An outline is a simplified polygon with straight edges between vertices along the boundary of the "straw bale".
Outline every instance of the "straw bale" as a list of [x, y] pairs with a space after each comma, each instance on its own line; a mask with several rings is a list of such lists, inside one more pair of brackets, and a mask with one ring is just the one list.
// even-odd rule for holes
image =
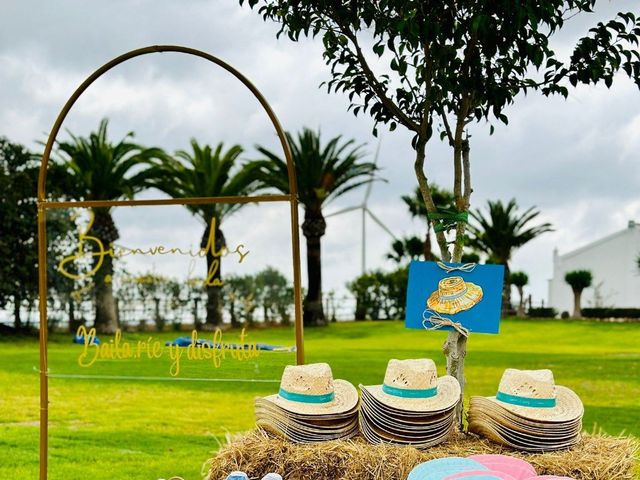
[[223, 480], [230, 471], [240, 470], [246, 472], [251, 479], [259, 479], [268, 472], [278, 472], [287, 480], [405, 480], [408, 474], [417, 464], [431, 459], [452, 456], [467, 456], [477, 454], [504, 454], [522, 458], [531, 463], [539, 474], [568, 476], [578, 480], [633, 480], [640, 446], [636, 438], [630, 437], [613, 437], [599, 433], [585, 434], [579, 444], [568, 450], [535, 454], [519, 452], [470, 434], [455, 433], [447, 442], [423, 451], [408, 446], [380, 445], [370, 445], [361, 436], [351, 440], [341, 440], [305, 445], [294, 444], [280, 438], [272, 437], [259, 429], [245, 434], [234, 437], [209, 462], [208, 480]]

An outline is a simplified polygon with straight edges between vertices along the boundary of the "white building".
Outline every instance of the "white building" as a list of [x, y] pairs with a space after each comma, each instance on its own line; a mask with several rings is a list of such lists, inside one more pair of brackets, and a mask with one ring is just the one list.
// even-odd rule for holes
[[596, 307], [640, 308], [640, 276], [637, 259], [640, 254], [640, 224], [630, 220], [627, 228], [568, 253], [559, 256], [557, 249], [554, 250], [553, 265], [553, 277], [549, 282], [549, 305], [561, 313], [565, 311], [573, 313], [573, 292], [564, 279], [566, 272], [583, 269], [592, 271], [593, 277], [592, 286], [583, 292], [581, 304], [583, 308]]

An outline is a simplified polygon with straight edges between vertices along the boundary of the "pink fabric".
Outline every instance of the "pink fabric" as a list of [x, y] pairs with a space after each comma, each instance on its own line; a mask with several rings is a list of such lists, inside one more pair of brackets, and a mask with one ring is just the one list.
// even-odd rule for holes
[[491, 470], [506, 473], [517, 480], [527, 480], [537, 475], [537, 474], [533, 466], [527, 462], [521, 459], [504, 455], [486, 454], [488, 455], [476, 455], [468, 457], [482, 464]]
[[446, 477], [442, 480], [449, 480], [462, 479], [466, 477], [479, 476], [489, 476], [494, 477], [501, 480], [516, 480], [514, 477], [504, 472], [492, 470], [476, 470], [470, 471], [456, 473]]

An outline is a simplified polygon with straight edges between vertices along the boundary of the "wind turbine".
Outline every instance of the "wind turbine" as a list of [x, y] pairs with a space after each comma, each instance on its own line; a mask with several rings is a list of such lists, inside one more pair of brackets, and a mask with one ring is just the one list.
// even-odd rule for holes
[[[374, 172], [371, 172], [371, 181], [367, 185], [362, 203], [361, 204], [345, 208], [329, 214], [324, 217], [326, 218], [333, 217], [357, 210], [361, 211], [362, 222], [361, 227], [361, 266], [362, 274], [364, 274], [366, 270], [366, 221], [367, 215], [382, 229], [387, 233], [396, 241], [396, 237], [390, 229], [369, 209], [368, 204], [369, 199], [372, 192]], [[379, 157], [380, 147], [380, 142], [379, 140], [374, 159], [374, 165], [377, 165]]]

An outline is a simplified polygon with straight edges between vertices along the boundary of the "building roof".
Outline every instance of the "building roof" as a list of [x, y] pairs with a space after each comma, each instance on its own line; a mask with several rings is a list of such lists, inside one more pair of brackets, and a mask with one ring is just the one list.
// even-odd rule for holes
[[628, 227], [619, 231], [592, 242], [576, 249], [561, 255], [559, 255], [559, 259], [566, 259], [577, 255], [589, 250], [594, 247], [608, 242], [614, 239], [628, 234], [640, 228], [640, 223], [630, 220], [628, 224]]

